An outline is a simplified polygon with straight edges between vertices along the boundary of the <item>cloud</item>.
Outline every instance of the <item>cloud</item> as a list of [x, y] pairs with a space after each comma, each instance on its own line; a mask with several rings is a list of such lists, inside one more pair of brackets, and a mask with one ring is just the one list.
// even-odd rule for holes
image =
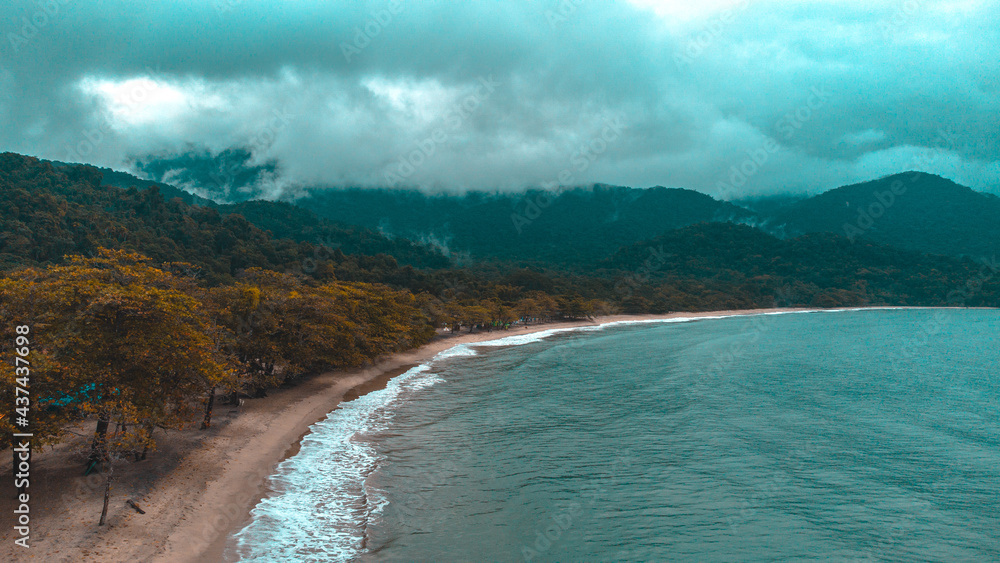
[[[155, 156], [250, 153], [249, 166], [276, 166], [264, 193], [271, 195], [303, 185], [416, 185], [431, 189], [513, 189], [571, 178], [572, 183], [681, 186], [729, 197], [822, 190], [911, 167], [939, 173], [983, 190], [1000, 186], [1000, 141], [995, 133], [998, 110], [998, 7], [989, 2], [914, 0], [876, 4], [854, 1], [717, 1], [700, 3], [638, 0], [597, 3], [578, 0], [423, 2], [384, 0], [276, 4], [259, 0], [180, 1], [167, 4], [108, 1], [95, 6], [72, 0], [16, 1], [0, 22], [0, 142], [5, 150], [134, 170]], [[600, 142], [608, 119], [620, 119], [626, 127], [613, 141]], [[755, 169], [738, 188], [729, 181], [733, 168]], [[919, 160], [928, 151], [940, 158]]]

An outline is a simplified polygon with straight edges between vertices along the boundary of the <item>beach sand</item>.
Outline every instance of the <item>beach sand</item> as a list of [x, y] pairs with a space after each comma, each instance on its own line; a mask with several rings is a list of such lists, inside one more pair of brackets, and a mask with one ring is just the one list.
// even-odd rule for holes
[[[249, 521], [249, 511], [268, 493], [267, 478], [282, 460], [295, 453], [308, 428], [334, 410], [339, 403], [383, 386], [387, 380], [453, 346], [560, 328], [590, 326], [612, 322], [748, 314], [779, 311], [766, 310], [607, 316], [591, 321], [551, 323], [517, 327], [504, 331], [451, 334], [445, 332], [423, 347], [392, 356], [371, 367], [325, 373], [302, 381], [297, 386], [270, 391], [266, 399], [248, 399], [240, 409], [218, 404], [212, 429], [201, 431], [196, 428], [156, 435], [158, 449], [144, 461], [124, 464], [116, 473], [107, 525], [98, 528], [104, 489], [103, 475], [82, 476], [84, 453], [93, 424], [80, 425], [62, 444], [33, 454], [30, 493], [31, 521], [30, 549], [14, 546], [13, 517], [15, 493], [11, 479], [3, 479], [0, 509], [4, 523], [0, 561], [26, 561], [221, 562], [228, 537]], [[146, 513], [140, 515], [125, 504], [126, 499], [134, 500]], [[0, 464], [6, 475], [11, 475], [11, 459]]]

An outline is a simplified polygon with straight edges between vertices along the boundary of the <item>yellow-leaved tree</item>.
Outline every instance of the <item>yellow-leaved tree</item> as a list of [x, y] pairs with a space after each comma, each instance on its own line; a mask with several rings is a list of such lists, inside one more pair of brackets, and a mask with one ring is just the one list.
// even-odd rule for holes
[[208, 300], [219, 325], [228, 329], [226, 348], [240, 371], [239, 389], [253, 397], [265, 397], [267, 388], [301, 375], [329, 369], [359, 366], [382, 355], [425, 343], [435, 332], [418, 308], [415, 299], [410, 293], [372, 284], [337, 282], [320, 286], [308, 285], [293, 275], [251, 268], [241, 274], [236, 284], [210, 289]]
[[53, 409], [93, 416], [97, 419], [89, 460], [91, 466], [101, 465], [107, 476], [102, 525], [105, 518], [114, 462], [131, 454], [141, 456], [152, 445], [155, 428], [181, 428], [191, 421], [197, 411], [196, 403], [206, 390], [226, 382], [231, 375], [212, 333], [205, 311], [193, 295], [196, 291], [191, 281], [154, 266], [139, 254], [101, 249], [95, 257], [68, 256], [66, 264], [40, 269], [23, 270], [9, 276], [3, 287], [16, 308], [30, 312], [24, 322], [33, 326], [37, 345], [51, 361], [46, 368], [34, 372], [32, 383], [46, 389], [44, 398]]

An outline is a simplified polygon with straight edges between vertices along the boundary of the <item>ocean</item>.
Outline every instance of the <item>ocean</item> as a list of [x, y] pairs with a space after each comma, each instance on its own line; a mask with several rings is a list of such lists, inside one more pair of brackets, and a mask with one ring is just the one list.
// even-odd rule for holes
[[260, 561], [1000, 561], [1000, 315], [997, 311], [892, 309], [778, 314], [609, 325], [510, 337], [487, 343], [457, 346], [391, 380], [387, 387], [342, 404], [304, 438], [300, 452], [282, 463], [271, 480], [272, 493], [254, 509], [250, 523], [230, 540], [229, 560]]

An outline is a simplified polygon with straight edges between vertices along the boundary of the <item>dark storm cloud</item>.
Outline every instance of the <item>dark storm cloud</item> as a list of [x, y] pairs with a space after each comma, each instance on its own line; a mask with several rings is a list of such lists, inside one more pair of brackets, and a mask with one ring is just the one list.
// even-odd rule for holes
[[906, 169], [925, 169], [984, 190], [1000, 187], [998, 147], [998, 9], [988, 2], [911, 0], [878, 4], [859, 2], [710, 2], [699, 10], [684, 2], [548, 0], [513, 2], [265, 2], [238, 0], [139, 3], [54, 1], [14, 2], [0, 19], [0, 142], [6, 150], [123, 168], [150, 155], [248, 148], [257, 164], [276, 162], [281, 172], [262, 188], [276, 191], [304, 184], [421, 185], [432, 189], [507, 188], [556, 182], [683, 186], [733, 198], [747, 194], [819, 190]]

